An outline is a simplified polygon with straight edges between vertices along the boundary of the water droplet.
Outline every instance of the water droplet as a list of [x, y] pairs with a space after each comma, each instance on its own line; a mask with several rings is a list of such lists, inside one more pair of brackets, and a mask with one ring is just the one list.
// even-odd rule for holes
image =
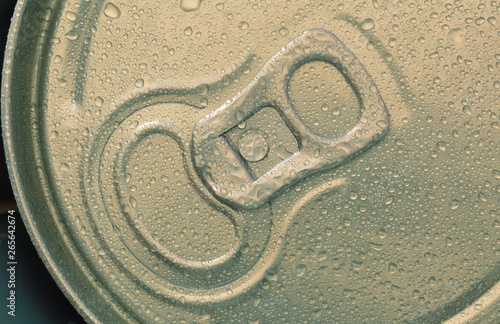
[[74, 40], [78, 39], [79, 36], [78, 35], [75, 30], [74, 32], [73, 30], [65, 34], [65, 38], [69, 40]]
[[201, 4], [201, 0], [181, 0], [180, 3], [180, 8], [184, 11], [186, 12], [195, 11], [199, 9]]
[[446, 237], [445, 242], [446, 245], [448, 246], [452, 246], [453, 242], [452, 238], [448, 237]]
[[486, 21], [484, 17], [480, 17], [476, 19], [474, 20], [476, 21], [474, 21], [476, 25], [480, 26], [480, 25], [484, 24], [485, 20]]
[[245, 21], [241, 21], [238, 25], [239, 29], [243, 30], [247, 30], [249, 28], [249, 24]]
[[66, 14], [66, 17], [68, 20], [73, 22], [74, 21], [77, 19], [77, 15], [73, 12], [69, 12], [69, 10]]
[[386, 120], [380, 120], [376, 122], [376, 124], [379, 128], [384, 129], [388, 126], [388, 124]]
[[141, 79], [137, 79], [134, 84], [137, 88], [141, 88], [144, 84], [144, 81], [141, 77]]
[[380, 239], [384, 239], [387, 235], [387, 231], [386, 233], [385, 229], [379, 229], [381, 230], [377, 231], [377, 235]]
[[102, 106], [104, 102], [104, 100], [100, 97], [99, 96], [95, 98], [94, 101], [95, 105], [98, 107], [102, 107]]
[[297, 266], [296, 271], [296, 275], [299, 277], [304, 276], [306, 272], [306, 266], [303, 264], [301, 264]]
[[193, 29], [192, 28], [188, 26], [188, 28], [187, 26], [184, 30], [184, 34], [187, 36], [191, 36], [193, 32]]
[[453, 210], [457, 210], [455, 209], [459, 208], [460, 204], [459, 200], [455, 199], [453, 199], [450, 203], [450, 208]]
[[244, 132], [241, 136], [238, 141], [238, 146], [239, 152], [244, 159], [250, 162], [257, 162], [262, 160], [266, 157], [268, 153], [270, 148], [268, 140], [266, 136], [262, 131], [255, 129], [251, 129]]
[[367, 31], [371, 30], [375, 28], [375, 24], [373, 20], [374, 19], [368, 18], [361, 22], [360, 27], [362, 30]]
[[198, 94], [202, 95], [206, 95], [208, 93], [209, 89], [209, 85], [205, 83], [201, 84], [196, 88]]
[[265, 273], [265, 278], [270, 281], [277, 281], [278, 279], [278, 274], [275, 269], [268, 269]]
[[279, 30], [279, 34], [284, 37], [288, 35], [289, 33], [288, 29], [285, 27], [281, 27]]
[[137, 200], [135, 198], [131, 197], [130, 198], [129, 200], [131, 205], [134, 209], [137, 207]]
[[103, 13], [104, 11], [105, 16], [115, 19], [120, 17], [121, 13], [120, 9], [115, 5], [112, 3], [108, 2], [104, 7]]
[[345, 297], [349, 297], [353, 294], [353, 290], [346, 288], [343, 291], [344, 298]]
[[313, 309], [312, 315], [313, 319], [318, 319], [321, 315], [323, 310], [319, 308], [314, 310]]
[[379, 251], [383, 249], [383, 244], [378, 244], [373, 242], [369, 242], [369, 247], [373, 249], [374, 250]]

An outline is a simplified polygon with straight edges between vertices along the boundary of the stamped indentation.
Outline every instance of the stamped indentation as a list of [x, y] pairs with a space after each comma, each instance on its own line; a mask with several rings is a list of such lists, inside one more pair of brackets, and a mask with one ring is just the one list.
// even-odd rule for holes
[[271, 107], [264, 107], [245, 121], [232, 129], [225, 134], [225, 138], [228, 143], [240, 151], [238, 144], [245, 133], [251, 130], [256, 130], [265, 136], [269, 148], [264, 158], [257, 161], [252, 161], [246, 160], [244, 156], [239, 151], [240, 157], [249, 163], [249, 167], [248, 171], [254, 179], [262, 176], [279, 163], [293, 155], [298, 149], [298, 145], [297, 141], [284, 121], [276, 110]]
[[[155, 121], [140, 125], [127, 137], [115, 162], [115, 181], [122, 210], [130, 225], [149, 246], [150, 250], [177, 265], [189, 268], [210, 268], [221, 264], [233, 257], [241, 249], [241, 220], [238, 219], [238, 215], [230, 210], [217, 210], [202, 196], [197, 193], [184, 162], [188, 140], [184, 132], [176, 126], [166, 122]], [[174, 150], [177, 145], [179, 150]]]
[[246, 161], [253, 162], [258, 162], [262, 160], [266, 157], [268, 153], [270, 148], [268, 139], [265, 133], [260, 130], [256, 129], [249, 129], [243, 133], [240, 137], [238, 141], [238, 149], [240, 154]]
[[[164, 297], [186, 302], [215, 302], [236, 296], [236, 283], [243, 278], [248, 281], [248, 274], [262, 258], [269, 242], [272, 218], [269, 205], [251, 212], [236, 211], [218, 202], [211, 194], [195, 173], [190, 157], [190, 141], [185, 132], [175, 125], [165, 121], [170, 119], [168, 111], [198, 109], [181, 103], [162, 103], [152, 104], [133, 98], [119, 106], [123, 110], [131, 109], [129, 114], [122, 111], [124, 119], [110, 120], [104, 137], [99, 137], [93, 152], [97, 159], [89, 168], [90, 179], [97, 175], [98, 186], [93, 205], [105, 211], [97, 213], [108, 218], [114, 230], [106, 240], [113, 241], [118, 239], [146, 271], [140, 270], [138, 281], [156, 291], [161, 291]], [[162, 199], [160, 191], [156, 197], [154, 189], [158, 181], [164, 181], [169, 186], [179, 186], [184, 195], [172, 197], [170, 201]], [[162, 229], [169, 220], [178, 230], [175, 238]], [[117, 261], [133, 275], [137, 275], [138, 268], [133, 263]], [[160, 121], [146, 121], [155, 115]], [[205, 237], [196, 237], [203, 229]], [[114, 255], [116, 250], [109, 249], [108, 254]], [[240, 282], [241, 289], [250, 287]], [[184, 213], [188, 208], [192, 214], [188, 216]], [[103, 222], [102, 218], [98, 218], [96, 222]], [[161, 177], [170, 174], [169, 179]]]

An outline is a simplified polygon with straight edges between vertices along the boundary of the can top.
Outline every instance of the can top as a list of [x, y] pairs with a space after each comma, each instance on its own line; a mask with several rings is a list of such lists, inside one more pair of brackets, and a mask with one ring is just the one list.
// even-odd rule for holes
[[159, 2], [20, 0], [13, 20], [4, 65], [2, 101], [4, 140], [10, 174], [23, 217], [40, 254], [61, 288], [89, 322], [303, 323], [356, 322], [493, 322], [499, 317], [500, 203], [499, 133], [500, 39], [497, 26], [498, 4], [466, 1], [459, 4], [366, 2], [301, 2], [177, 0]]

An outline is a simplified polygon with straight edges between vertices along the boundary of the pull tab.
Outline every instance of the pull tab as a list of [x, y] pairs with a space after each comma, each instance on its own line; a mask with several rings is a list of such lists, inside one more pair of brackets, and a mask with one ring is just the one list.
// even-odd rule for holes
[[[382, 138], [389, 128], [389, 116], [381, 96], [371, 77], [357, 58], [334, 34], [322, 29], [310, 29], [298, 36], [271, 58], [263, 67], [249, 85], [231, 100], [198, 122], [193, 133], [192, 158], [199, 175], [219, 200], [236, 207], [248, 209], [260, 207], [280, 191], [303, 178], [318, 171], [337, 166], [357, 152]], [[312, 61], [321, 61], [334, 65], [345, 77], [357, 95], [361, 106], [360, 116], [357, 124], [348, 132], [339, 138], [326, 138], [313, 133], [301, 120], [291, 103], [288, 94], [288, 85], [293, 73], [301, 66]], [[260, 176], [256, 175], [250, 162], [261, 158], [267, 154], [265, 136], [257, 136], [250, 140], [256, 146], [252, 152], [246, 153], [240, 151], [228, 134], [234, 128], [254, 115], [264, 107], [270, 107], [276, 110], [297, 141], [297, 151]]]

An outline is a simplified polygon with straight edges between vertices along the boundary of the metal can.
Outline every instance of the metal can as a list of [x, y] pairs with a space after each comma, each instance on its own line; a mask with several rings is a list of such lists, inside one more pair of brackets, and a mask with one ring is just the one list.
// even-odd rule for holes
[[2, 113], [5, 147], [12, 183], [27, 227], [39, 252], [62, 290], [88, 322], [237, 323], [492, 322], [499, 321], [500, 233], [499, 206], [500, 198], [499, 135], [500, 41], [497, 20], [500, 3], [468, 1], [454, 3], [397, 1], [216, 1], [202, 0], [136, 1], [89, 1], [20, 0], [12, 24], [3, 71]]

